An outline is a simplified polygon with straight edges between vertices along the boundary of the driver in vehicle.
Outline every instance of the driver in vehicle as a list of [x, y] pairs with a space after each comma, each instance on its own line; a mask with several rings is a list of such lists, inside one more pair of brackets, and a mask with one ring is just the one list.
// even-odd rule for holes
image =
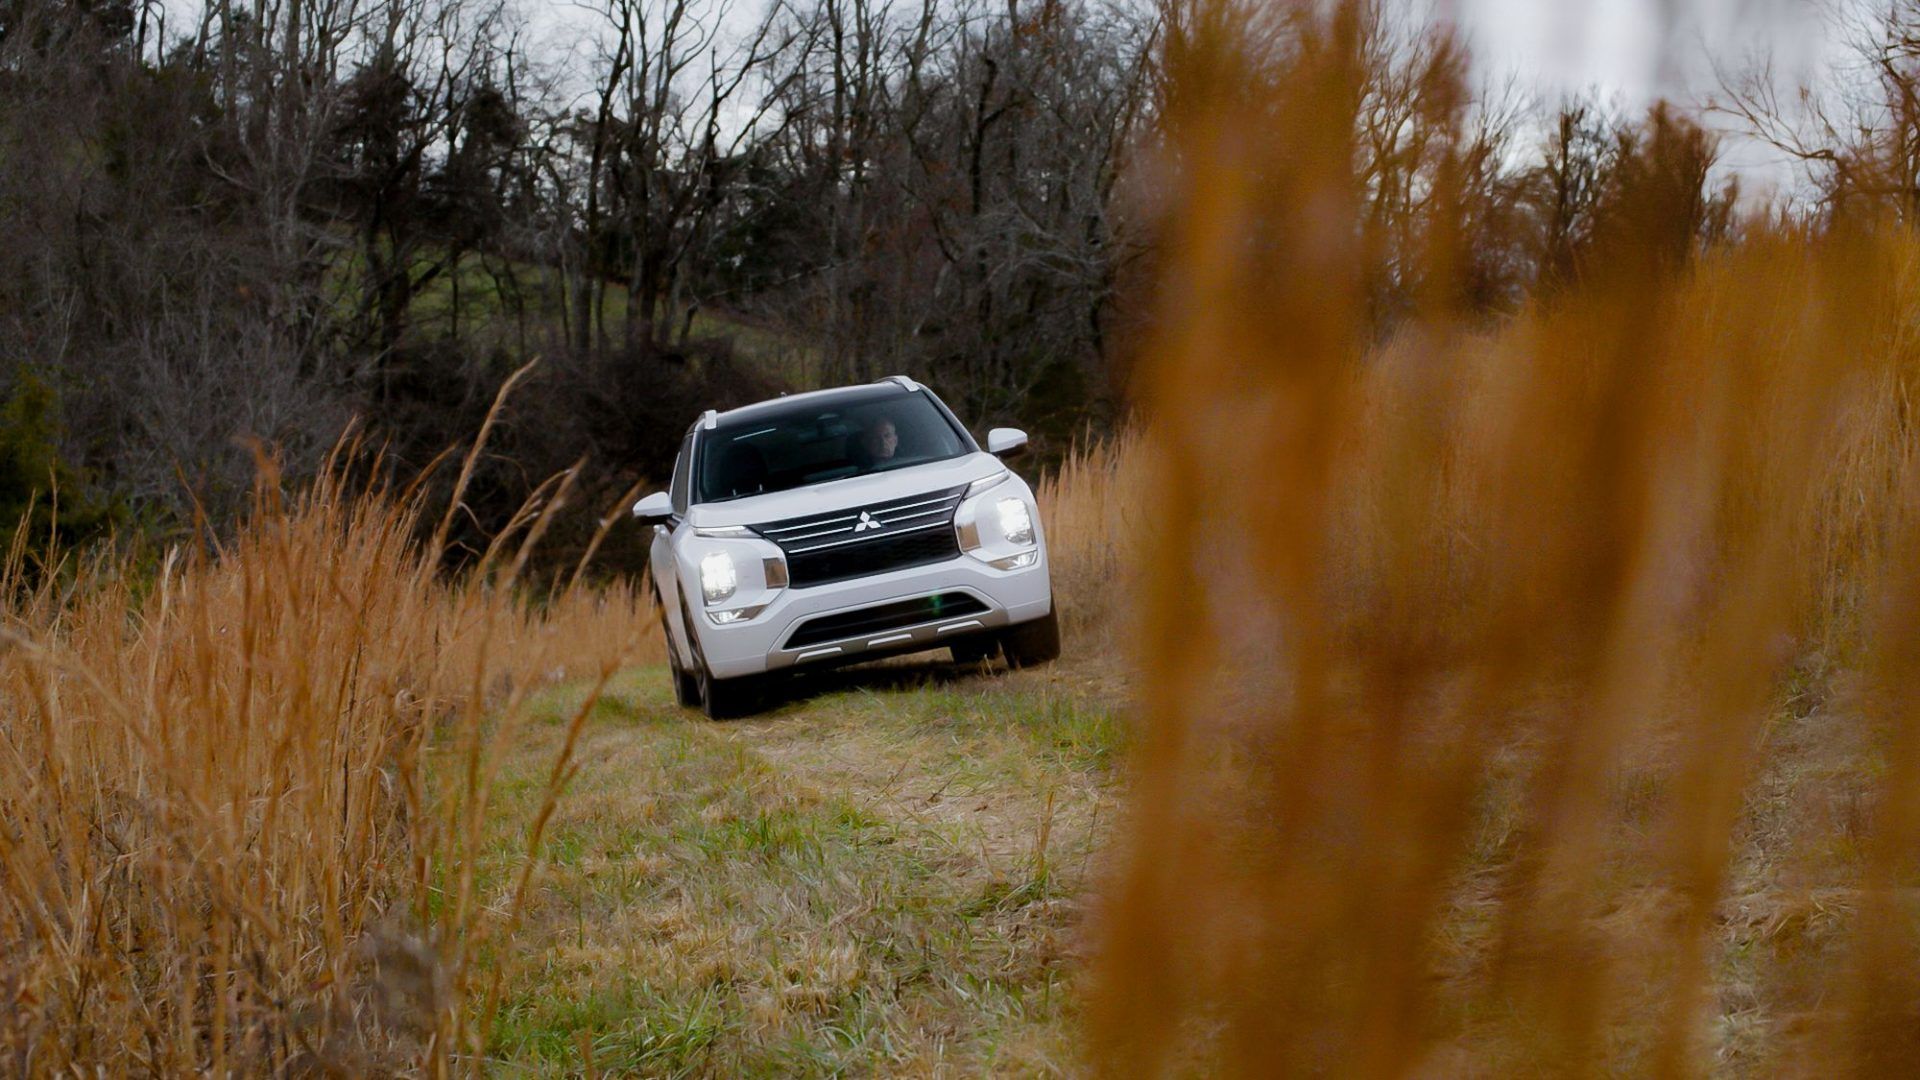
[[897, 453], [899, 441], [896, 425], [889, 416], [881, 415], [861, 434], [860, 447], [863, 453], [865, 467], [876, 467], [890, 461]]

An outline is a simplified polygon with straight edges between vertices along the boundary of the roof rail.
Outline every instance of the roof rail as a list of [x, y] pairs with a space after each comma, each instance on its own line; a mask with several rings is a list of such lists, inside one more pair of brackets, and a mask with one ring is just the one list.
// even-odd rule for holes
[[909, 391], [916, 391], [921, 388], [915, 381], [906, 376], [897, 374], [883, 377], [875, 382], [889, 382], [900, 386]]
[[701, 414], [698, 427], [708, 430], [713, 430], [717, 425], [717, 411], [713, 409], [708, 409]]

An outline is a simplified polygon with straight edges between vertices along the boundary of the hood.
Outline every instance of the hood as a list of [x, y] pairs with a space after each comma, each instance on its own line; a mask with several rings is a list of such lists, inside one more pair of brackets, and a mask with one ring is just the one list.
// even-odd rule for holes
[[864, 506], [883, 501], [950, 489], [1006, 470], [1006, 466], [991, 454], [980, 452], [942, 461], [826, 482], [783, 491], [690, 507], [686, 521], [697, 528], [733, 525], [752, 525]]

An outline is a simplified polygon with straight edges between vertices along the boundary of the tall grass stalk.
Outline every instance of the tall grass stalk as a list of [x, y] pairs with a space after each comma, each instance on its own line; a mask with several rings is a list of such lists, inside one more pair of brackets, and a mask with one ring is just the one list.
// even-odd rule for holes
[[[632, 587], [570, 592], [542, 607], [515, 588], [520, 559], [563, 493], [564, 480], [529, 505], [483, 569], [452, 582], [440, 576], [436, 546], [420, 543], [418, 494], [349, 496], [337, 464], [307, 492], [284, 499], [270, 461], [264, 460], [250, 518], [228, 544], [171, 550], [150, 583], [100, 556], [68, 576], [29, 572], [29, 554], [17, 543], [0, 576], [5, 605], [0, 658], [0, 1069], [29, 1075], [93, 1069], [152, 1074], [410, 1070], [440, 1074], [476, 1060], [474, 957], [511, 918], [515, 897], [474, 896], [470, 869], [498, 746], [511, 735], [525, 691], [551, 678], [604, 674], [652, 649], [651, 620]], [[556, 792], [567, 774], [564, 759], [553, 768]]]
[[1575, 285], [1492, 330], [1470, 324], [1453, 298], [1460, 266], [1440, 183], [1422, 307], [1385, 344], [1372, 340], [1351, 133], [1363, 75], [1357, 4], [1198, 5], [1169, 23], [1167, 156], [1173, 174], [1158, 334], [1143, 356], [1144, 429], [1122, 471], [1140, 477], [1139, 504], [1151, 507], [1134, 576], [1139, 735], [1118, 863], [1099, 910], [1090, 1027], [1110, 1073], [1445, 1075], [1531, 1071], [1877, 1070], [1920, 1054], [1920, 653], [1920, 474], [1911, 405], [1920, 377], [1920, 238], [1869, 222], [1816, 234], [1755, 225], [1746, 239], [1681, 263], [1662, 256], [1674, 191], [1652, 184], [1621, 199], [1610, 257]]
[[1139, 437], [1124, 429], [1117, 437], [1076, 446], [1056, 471], [1041, 477], [1036, 493], [1046, 537], [1055, 602], [1076, 650], [1101, 651], [1116, 640], [1116, 618], [1128, 610], [1132, 568], [1137, 565], [1135, 540], [1146, 526], [1136, 469], [1141, 461]]

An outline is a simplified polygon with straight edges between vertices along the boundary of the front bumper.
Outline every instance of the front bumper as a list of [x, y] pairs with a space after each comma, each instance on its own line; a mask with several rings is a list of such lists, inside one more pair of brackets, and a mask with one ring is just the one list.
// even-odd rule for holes
[[[786, 589], [752, 620], [717, 626], [701, 611], [693, 616], [703, 656], [715, 677], [728, 678], [757, 674], [812, 662], [841, 662], [863, 655], [882, 655], [943, 647], [952, 640], [1045, 617], [1052, 609], [1048, 561], [1043, 544], [1036, 565], [1017, 570], [998, 570], [966, 554], [940, 563], [800, 589]], [[985, 611], [843, 639], [813, 642], [799, 647], [787, 647], [788, 636], [806, 619], [952, 591], [968, 594], [983, 603]]]

